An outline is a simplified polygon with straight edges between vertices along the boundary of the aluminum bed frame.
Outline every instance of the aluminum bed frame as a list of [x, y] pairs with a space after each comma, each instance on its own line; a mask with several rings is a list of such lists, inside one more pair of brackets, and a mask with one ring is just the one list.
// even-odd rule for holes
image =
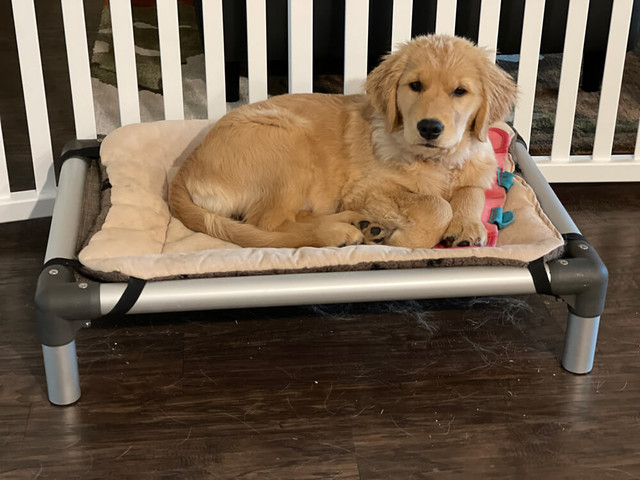
[[[558, 296], [566, 301], [569, 309], [562, 365], [568, 372], [584, 375], [592, 370], [600, 316], [603, 312], [608, 276], [607, 270], [595, 250], [583, 237], [528, 153], [524, 141], [518, 138], [510, 150], [526, 181], [534, 190], [543, 210], [567, 242], [564, 257], [548, 262], [534, 261], [527, 267], [487, 266], [429, 268], [323, 273], [286, 274], [216, 278], [172, 280], [143, 283], [102, 283], [76, 279], [73, 264], [63, 259], [75, 259], [88, 159], [72, 155], [63, 163], [43, 269], [39, 277], [36, 292], [36, 316], [43, 353], [49, 399], [54, 405], [69, 405], [81, 398], [75, 337], [80, 328], [91, 326], [91, 321], [108, 314], [129, 314], [312, 304], [542, 293]], [[96, 140], [77, 140], [66, 146], [67, 151], [98, 145]]]

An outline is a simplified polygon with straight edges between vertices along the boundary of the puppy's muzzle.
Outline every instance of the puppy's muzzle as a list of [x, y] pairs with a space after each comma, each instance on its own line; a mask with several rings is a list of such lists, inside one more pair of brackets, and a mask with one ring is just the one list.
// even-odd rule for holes
[[440, 136], [444, 129], [444, 125], [437, 119], [430, 118], [420, 120], [417, 125], [417, 129], [420, 135], [425, 139], [430, 141], [436, 139]]

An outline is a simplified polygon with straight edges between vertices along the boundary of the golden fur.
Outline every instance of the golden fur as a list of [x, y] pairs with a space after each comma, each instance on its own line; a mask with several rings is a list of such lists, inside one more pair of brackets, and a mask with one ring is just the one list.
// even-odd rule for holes
[[496, 162], [487, 134], [489, 125], [504, 118], [515, 102], [516, 89], [512, 79], [489, 60], [483, 51], [466, 40], [451, 36], [431, 35], [416, 38], [388, 56], [366, 79], [366, 94], [349, 96], [314, 94], [283, 95], [233, 110], [213, 126], [202, 143], [186, 159], [170, 185], [169, 198], [172, 211], [187, 227], [245, 247], [267, 247], [336, 246], [378, 243], [407, 247], [432, 247], [441, 241], [449, 246], [486, 244], [486, 231], [480, 219], [484, 203], [484, 190], [490, 186], [496, 173]]

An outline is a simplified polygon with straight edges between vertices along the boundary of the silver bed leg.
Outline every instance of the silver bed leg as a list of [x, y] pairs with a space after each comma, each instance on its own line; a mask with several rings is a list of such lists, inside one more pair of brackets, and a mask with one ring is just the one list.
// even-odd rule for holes
[[540, 293], [550, 293], [564, 298], [569, 306], [569, 311], [562, 365], [568, 371], [577, 374], [586, 374], [592, 370], [600, 317], [603, 313], [608, 281], [608, 271], [595, 250], [582, 236], [577, 227], [549, 185], [531, 157], [524, 142], [518, 141], [513, 143], [512, 153], [516, 158], [527, 182], [534, 190], [544, 211], [566, 240], [566, 250], [564, 259], [547, 263], [550, 283], [549, 290]]
[[[100, 142], [92, 140], [76, 140], [66, 145], [63, 150], [63, 154], [70, 157], [62, 165], [45, 258], [48, 265], [39, 275], [35, 296], [36, 323], [42, 348], [48, 394], [51, 403], [57, 405], [69, 405], [80, 399], [80, 390], [75, 340], [76, 334], [80, 328], [87, 326], [89, 321], [100, 316], [99, 299], [99, 287], [91, 282], [77, 283], [73, 269], [65, 260], [74, 259], [81, 216], [85, 182], [88, 166], [85, 156], [91, 157], [91, 148], [96, 152]], [[57, 258], [59, 262], [49, 262]]]
[[567, 328], [565, 338], [565, 343], [562, 361], [562, 366], [571, 373], [580, 374], [584, 374], [588, 373], [592, 370], [593, 366], [600, 316], [589, 318], [580, 317], [570, 312], [568, 316]]
[[56, 405], [68, 405], [77, 401], [80, 397], [80, 389], [75, 341], [72, 341], [66, 345], [53, 347], [42, 345], [43, 355], [49, 401]]

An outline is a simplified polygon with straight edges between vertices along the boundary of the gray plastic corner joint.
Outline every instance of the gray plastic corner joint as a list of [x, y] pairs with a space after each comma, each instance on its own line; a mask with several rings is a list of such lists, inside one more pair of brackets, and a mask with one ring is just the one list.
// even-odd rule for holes
[[48, 395], [50, 402], [55, 405], [69, 405], [77, 401], [81, 395], [75, 344], [75, 338], [79, 329], [90, 325], [90, 320], [100, 317], [99, 285], [93, 282], [76, 282], [73, 270], [66, 266], [51, 263], [43, 269], [38, 279], [35, 297], [36, 318], [37, 328], [42, 348]]
[[38, 332], [42, 345], [52, 347], [66, 345], [75, 340], [76, 332], [93, 319], [100, 317], [99, 284], [92, 282], [76, 282], [73, 271], [68, 267], [54, 264], [47, 267], [42, 271], [38, 279], [35, 297], [36, 316]]
[[568, 236], [565, 257], [548, 263], [552, 293], [561, 297], [568, 303], [569, 311], [578, 317], [589, 318], [599, 317], [604, 309], [608, 280], [608, 270], [593, 247], [579, 235]]
[[551, 292], [561, 297], [567, 302], [569, 311], [562, 362], [563, 368], [575, 374], [587, 374], [593, 369], [600, 318], [604, 308], [608, 279], [608, 271], [592, 246], [580, 234], [569, 234], [564, 236], [567, 241], [565, 257], [547, 263], [550, 278]]

